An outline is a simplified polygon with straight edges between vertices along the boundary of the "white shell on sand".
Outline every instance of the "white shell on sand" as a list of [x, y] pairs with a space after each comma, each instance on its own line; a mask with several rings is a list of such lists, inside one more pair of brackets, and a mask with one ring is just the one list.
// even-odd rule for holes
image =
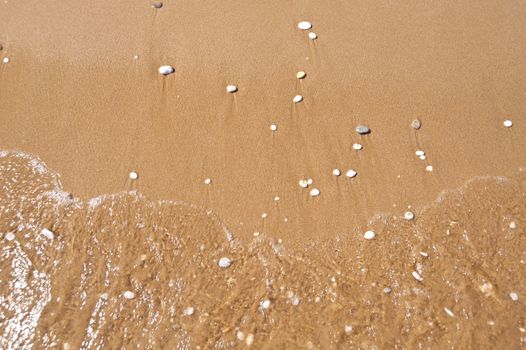
[[194, 311], [194, 308], [190, 306], [186, 308], [185, 308], [183, 312], [183, 313], [185, 316], [189, 316], [193, 315]]
[[433, 166], [431, 165], [427, 165], [429, 166], [426, 166], [425, 170], [428, 172], [432, 172], [433, 170]]
[[375, 238], [375, 232], [374, 232], [370, 230], [364, 233], [364, 238], [367, 240], [371, 240]]
[[454, 317], [455, 316], [453, 312], [449, 309], [446, 307], [444, 307], [444, 311], [451, 317]]
[[267, 309], [269, 308], [271, 303], [270, 300], [265, 300], [261, 302], [260, 305], [262, 309]]
[[424, 281], [423, 280], [422, 276], [416, 271], [413, 271], [412, 274], [413, 277], [420, 282]]
[[156, 9], [159, 9], [163, 7], [163, 3], [161, 2], [156, 2], [152, 4], [152, 7]]
[[514, 301], [518, 301], [519, 297], [517, 293], [513, 292], [512, 292], [509, 294], [511, 299]]
[[10, 59], [8, 57], [4, 57], [3, 59], [3, 63], [5, 64], [9, 63]]
[[320, 190], [316, 188], [314, 188], [310, 191], [310, 195], [313, 197], [319, 196], [320, 194]]
[[503, 123], [504, 126], [508, 128], [512, 127], [513, 123], [511, 120], [505, 120]]
[[46, 228], [44, 228], [43, 230], [42, 228], [41, 234], [47, 238], [51, 240], [54, 239], [54, 233], [50, 230]]
[[308, 180], [307, 178], [307, 183], [309, 186], [313, 184], [313, 179], [309, 178]]
[[426, 158], [426, 156], [424, 155], [420, 155], [419, 158], [421, 160], [425, 160]]
[[355, 130], [356, 130], [356, 132], [362, 135], [365, 135], [370, 133], [371, 132], [370, 128], [364, 125], [358, 125]]
[[248, 334], [245, 341], [247, 345], [247, 346], [251, 346], [254, 340], [254, 335], [252, 334]]
[[357, 172], [352, 169], [350, 169], [346, 172], [346, 176], [350, 178], [352, 178], [356, 176], [357, 174]]
[[212, 180], [210, 178], [206, 178], [204, 181], [205, 184], [207, 185], [211, 184]]
[[226, 90], [226, 91], [230, 93], [234, 93], [237, 92], [238, 89], [236, 85], [227, 85]]
[[335, 169], [332, 171], [333, 175], [338, 176], [342, 175], [341, 174], [341, 171], [339, 169]]
[[136, 294], [131, 291], [125, 291], [123, 294], [123, 295], [126, 299], [130, 299], [129, 300], [134, 298]]
[[293, 99], [293, 101], [294, 103], [298, 103], [302, 101], [303, 99], [304, 98], [300, 95], [296, 95]]
[[138, 179], [138, 173], [134, 171], [133, 171], [129, 173], [129, 178], [133, 180], [134, 180]]
[[270, 129], [272, 131], [276, 131], [277, 129], [277, 125], [275, 124], [271, 124]]
[[297, 72], [296, 76], [298, 79], [302, 79], [306, 77], [306, 73], [304, 71], [301, 71]]
[[425, 152], [421, 150], [417, 150], [415, 153], [416, 156], [419, 157], [424, 156], [425, 154]]
[[11, 232], [8, 232], [5, 236], [4, 238], [9, 241], [11, 241], [15, 239], [15, 235]]
[[384, 293], [386, 294], [390, 294], [392, 290], [391, 288], [387, 287], [386, 286], [383, 290]]
[[353, 325], [345, 325], [344, 329], [345, 333], [349, 333], [352, 332], [353, 327], [351, 326]]
[[174, 67], [167, 65], [159, 67], [159, 74], [164, 75], [168, 75], [174, 73], [175, 70]]
[[309, 22], [307, 21], [303, 21], [298, 23], [298, 28], [302, 30], [308, 30], [312, 28], [312, 24]]
[[318, 39], [317, 38], [317, 34], [313, 32], [310, 32], [308, 35], [308, 37], [312, 40]]
[[406, 212], [405, 212], [404, 216], [405, 220], [408, 220], [409, 221], [414, 219], [414, 214], [412, 212], [408, 211]]
[[421, 121], [418, 119], [416, 119], [412, 121], [411, 126], [413, 129], [417, 130], [421, 128]]
[[300, 180], [299, 183], [300, 187], [305, 188], [307, 188], [309, 185], [307, 181], [308, 180]]
[[363, 149], [363, 146], [360, 144], [357, 143], [353, 144], [353, 149], [355, 150], [359, 150]]
[[231, 266], [232, 262], [228, 257], [221, 257], [218, 263], [219, 267], [223, 268], [227, 268]]

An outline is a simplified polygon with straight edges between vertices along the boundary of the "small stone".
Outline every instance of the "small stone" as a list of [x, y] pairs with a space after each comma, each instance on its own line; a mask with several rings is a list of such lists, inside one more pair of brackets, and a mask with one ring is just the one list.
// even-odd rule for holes
[[210, 178], [206, 178], [204, 181], [205, 184], [207, 185], [211, 184], [212, 180]]
[[279, 196], [275, 196], [274, 199], [276, 202], [280, 200], [280, 197]]
[[512, 221], [509, 225], [510, 228], [512, 229], [516, 229], [517, 227], [517, 225], [515, 221]]
[[133, 299], [135, 297], [135, 293], [131, 291], [125, 291], [123, 294], [124, 298], [128, 299], [129, 300]]
[[355, 178], [353, 177], [357, 176], [357, 172], [352, 169], [350, 169], [346, 172], [346, 176], [349, 178]]
[[433, 170], [433, 166], [431, 165], [427, 165], [429, 166], [426, 166], [425, 170], [428, 172], [432, 172]]
[[513, 300], [511, 301], [518, 301], [519, 297], [517, 293], [513, 292], [512, 292], [509, 294], [511, 299]]
[[512, 127], [513, 123], [511, 120], [505, 120], [503, 123], [504, 126], [508, 128]]
[[349, 333], [352, 332], [353, 327], [351, 326], [353, 325], [345, 325], [344, 329], [345, 333]]
[[13, 241], [15, 239], [15, 235], [11, 232], [8, 232], [5, 236], [4, 238], [9, 241]]
[[375, 238], [375, 232], [370, 230], [364, 233], [364, 238], [367, 240], [371, 240]]
[[307, 183], [309, 186], [313, 184], [313, 179], [309, 178], [307, 181]]
[[252, 344], [254, 340], [254, 338], [253, 334], [248, 334], [246, 338], [246, 342], [247, 346], [253, 345]]
[[428, 257], [428, 253], [421, 251], [419, 254], [423, 257]]
[[308, 30], [312, 28], [312, 24], [309, 22], [307, 21], [303, 21], [298, 23], [298, 28], [302, 30]]
[[270, 129], [272, 131], [276, 131], [277, 129], [277, 125], [275, 124], [271, 124]]
[[159, 67], [158, 72], [159, 70], [159, 74], [164, 75], [169, 75], [175, 72], [175, 71], [174, 67], [167, 65]]
[[316, 33], [312, 32], [311, 31], [308, 35], [308, 37], [312, 40], [318, 39], [317, 38], [317, 37]]
[[304, 98], [300, 95], [296, 95], [293, 99], [293, 101], [294, 103], [298, 103], [302, 101], [303, 99]]
[[152, 4], [152, 7], [156, 9], [159, 9], [163, 7], [163, 3], [161, 2], [156, 2]]
[[223, 268], [227, 268], [231, 266], [232, 262], [228, 257], [221, 257], [218, 263], [219, 267]]
[[360, 144], [357, 143], [353, 144], [353, 149], [356, 150], [362, 150], [363, 148], [364, 147]]
[[300, 180], [299, 183], [300, 187], [305, 188], [307, 188], [309, 186], [307, 180]]
[[392, 291], [392, 289], [388, 287], [385, 287], [383, 290], [384, 293], [386, 294], [390, 294]]
[[129, 173], [129, 178], [132, 180], [137, 180], [138, 178], [138, 173], [134, 171], [133, 171]]
[[264, 219], [267, 217], [267, 213], [264, 213], [260, 216]]
[[406, 213], [405, 211], [404, 218], [405, 220], [409, 221], [414, 219], [414, 215], [411, 211], [407, 211]]
[[236, 335], [238, 340], [243, 341], [245, 338], [245, 336], [243, 332], [242, 331], [238, 331]]
[[44, 228], [43, 230], [42, 228], [41, 234], [47, 238], [51, 240], [54, 239], [54, 233], [50, 230], [46, 228]]
[[425, 154], [425, 152], [421, 150], [417, 150], [415, 153], [416, 156], [419, 157], [424, 156]]
[[291, 299], [291, 303], [294, 307], [295, 306], [299, 305], [300, 300], [298, 296], [293, 296]]
[[99, 295], [100, 299], [104, 300], [108, 300], [109, 296], [108, 297], [108, 293], [103, 293]]
[[357, 133], [363, 135], [369, 134], [371, 132], [370, 128], [364, 125], [358, 125], [355, 130], [356, 130]]
[[413, 271], [412, 274], [413, 277], [420, 282], [424, 281], [423, 280], [422, 276], [416, 271]]
[[333, 175], [336, 176], [340, 176], [341, 174], [340, 170], [338, 169], [334, 169], [332, 172]]
[[320, 194], [320, 190], [316, 188], [314, 188], [310, 191], [310, 195], [313, 197], [319, 196]]
[[426, 155], [420, 155], [419, 158], [421, 160], [425, 160], [426, 159]]
[[421, 128], [421, 121], [418, 119], [416, 119], [412, 121], [411, 126], [413, 129], [417, 130]]
[[445, 307], [444, 306], [444, 310], [450, 317], [454, 317], [455, 316], [453, 312], [449, 309]]
[[8, 57], [4, 57], [3, 59], [3, 63], [5, 64], [9, 63], [10, 59]]
[[260, 303], [260, 307], [263, 309], [269, 309], [271, 303], [270, 300], [265, 300]]
[[184, 316], [189, 316], [193, 315], [194, 311], [194, 308], [190, 306], [186, 308], [185, 308], [183, 312]]
[[236, 85], [227, 85], [226, 90], [229, 93], [234, 93], [238, 91], [238, 89]]
[[299, 71], [298, 73], [297, 71], [296, 77], [299, 79], [304, 79], [306, 77], [306, 73], [303, 71]]

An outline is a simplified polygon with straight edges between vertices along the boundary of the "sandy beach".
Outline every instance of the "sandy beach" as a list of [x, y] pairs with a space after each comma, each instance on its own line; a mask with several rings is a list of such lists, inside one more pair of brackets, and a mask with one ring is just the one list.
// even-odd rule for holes
[[[2, 348], [112, 349], [116, 348], [175, 349], [255, 348], [260, 349], [466, 349], [523, 348], [526, 343], [526, 264], [526, 213], [526, 6], [519, 1], [484, 3], [475, 1], [428, 3], [417, 1], [380, 3], [304, 1], [246, 3], [235, 1], [167, 1], [155, 7], [151, 1], [4, 2], [0, 6], [0, 249], [0, 344]], [[173, 67], [173, 74], [159, 74], [160, 66]], [[367, 135], [356, 132], [359, 125], [369, 127]], [[309, 21], [309, 29], [298, 28], [301, 21]]]

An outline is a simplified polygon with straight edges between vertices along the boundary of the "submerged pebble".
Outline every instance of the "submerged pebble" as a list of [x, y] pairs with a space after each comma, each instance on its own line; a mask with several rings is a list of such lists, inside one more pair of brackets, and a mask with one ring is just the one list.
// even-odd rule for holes
[[508, 128], [512, 127], [513, 123], [511, 120], [505, 120], [503, 123], [504, 126]]
[[308, 37], [312, 40], [318, 39], [317, 38], [317, 34], [313, 32], [310, 32], [308, 35]]
[[346, 176], [349, 178], [352, 178], [356, 176], [357, 174], [357, 172], [352, 169], [350, 169], [346, 172]]
[[226, 90], [229, 93], [233, 93], [237, 92], [238, 89], [236, 85], [227, 85]]
[[425, 152], [421, 150], [417, 150], [415, 153], [416, 156], [418, 157], [425, 156]]
[[305, 188], [307, 188], [309, 185], [307, 181], [308, 180], [299, 180], [299, 183], [300, 187]]
[[164, 66], [159, 67], [158, 72], [159, 70], [159, 74], [164, 75], [169, 75], [173, 73], [174, 73], [175, 70], [174, 67], [168, 65], [164, 65]]
[[391, 288], [387, 287], [386, 286], [383, 290], [384, 294], [390, 294], [392, 290]]
[[432, 172], [433, 170], [433, 166], [431, 165], [427, 165], [429, 166], [426, 166], [425, 170], [428, 172]]
[[410, 212], [412, 211], [406, 211], [404, 215], [404, 219], [409, 221], [414, 219], [414, 213]]
[[185, 316], [189, 316], [193, 315], [194, 311], [194, 308], [190, 306], [186, 308], [185, 308], [183, 312], [183, 313]]
[[352, 332], [353, 327], [351, 326], [353, 325], [345, 325], [344, 329], [345, 333], [349, 333]]
[[211, 184], [212, 180], [210, 178], [206, 178], [204, 181], [205, 184], [207, 185]]
[[367, 240], [371, 240], [375, 238], [375, 232], [370, 230], [364, 233], [364, 238]]
[[223, 268], [227, 268], [231, 266], [232, 262], [228, 257], [221, 257], [218, 263], [219, 267]]
[[304, 98], [300, 95], [296, 95], [293, 99], [293, 101], [294, 103], [298, 103], [302, 101], [303, 99]]
[[307, 21], [303, 21], [298, 23], [298, 28], [302, 30], [307, 30], [312, 28], [312, 24], [309, 22]]
[[152, 4], [152, 7], [156, 9], [159, 9], [163, 7], [163, 3], [161, 2], [156, 2]]
[[51, 240], [54, 239], [54, 233], [50, 230], [46, 228], [44, 228], [43, 230], [42, 228], [41, 234], [47, 238]]
[[134, 171], [133, 171], [129, 173], [129, 178], [133, 180], [137, 180], [138, 178], [138, 173]]
[[4, 57], [3, 59], [3, 63], [5, 64], [9, 63], [10, 59], [8, 57]]
[[269, 309], [271, 303], [270, 300], [265, 300], [261, 302], [260, 305], [262, 309]]
[[446, 307], [444, 307], [444, 311], [451, 317], [454, 317], [454, 313], [449, 309]]
[[299, 71], [298, 73], [297, 71], [296, 77], [299, 79], [304, 79], [306, 77], [306, 73], [303, 71]]
[[517, 293], [513, 292], [512, 292], [509, 294], [511, 299], [514, 301], [518, 301], [519, 297]]
[[416, 271], [413, 271], [412, 274], [413, 277], [420, 282], [424, 281], [423, 280], [422, 276]]
[[353, 149], [356, 150], [362, 150], [363, 146], [361, 144], [357, 143], [353, 144]]
[[320, 194], [320, 190], [316, 188], [314, 188], [310, 191], [310, 195], [313, 197], [319, 196]]
[[416, 119], [412, 121], [411, 126], [413, 129], [417, 130], [421, 128], [421, 121], [418, 119]]
[[135, 297], [135, 293], [131, 291], [125, 291], [123, 294], [124, 298], [128, 299], [129, 300], [134, 298]]
[[357, 133], [363, 135], [369, 134], [371, 132], [370, 128], [364, 125], [358, 125], [355, 130], [356, 130]]
[[276, 131], [277, 129], [277, 125], [275, 124], [271, 124], [270, 129], [272, 131]]
[[332, 172], [334, 176], [340, 176], [341, 174], [340, 170], [338, 169], [334, 169]]
[[9, 241], [11, 241], [15, 239], [15, 235], [11, 232], [8, 232], [5, 236], [4, 238]]

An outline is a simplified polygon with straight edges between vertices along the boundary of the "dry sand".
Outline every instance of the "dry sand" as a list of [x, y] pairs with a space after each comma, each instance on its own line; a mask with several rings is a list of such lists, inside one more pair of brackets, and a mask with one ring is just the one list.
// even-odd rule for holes
[[[524, 263], [526, 132], [526, 6], [519, 1], [426, 3], [418, 1], [381, 3], [304, 1], [251, 3], [235, 1], [168, 1], [158, 10], [146, 1], [3, 2], [0, 6], [0, 57], [10, 61], [0, 65], [0, 149], [26, 151], [46, 161], [45, 175], [60, 173], [61, 186], [32, 169], [42, 161], [19, 153], [2, 153], [0, 177], [4, 183], [0, 206], [2, 281], [15, 281], [13, 261], [30, 261], [41, 274], [26, 296], [4, 282], [1, 288], [0, 334], [3, 347], [17, 337], [40, 348], [55, 344], [86, 348], [107, 347], [180, 348], [244, 347], [249, 333], [253, 335], [255, 348], [520, 348], [526, 341]], [[11, 309], [17, 295], [32, 305], [41, 300], [35, 321], [24, 334], [10, 322], [23, 311]], [[220, 252], [230, 252], [235, 263], [225, 272], [216, 267]], [[42, 228], [49, 226], [57, 235], [51, 243], [34, 241]], [[318, 39], [312, 40], [296, 26], [301, 20], [311, 21]], [[136, 295], [132, 305], [119, 297], [129, 287]], [[171, 64], [176, 72], [167, 76], [158, 75], [158, 67]], [[401, 218], [410, 205], [417, 218], [409, 223]], [[288, 290], [301, 296], [300, 304], [291, 308]], [[363, 137], [353, 130], [361, 123], [373, 131]], [[422, 284], [410, 275], [417, 267], [424, 268]], [[364, 241], [362, 233], [377, 226], [374, 240]], [[190, 321], [180, 315], [191, 304], [195, 311]], [[266, 297], [272, 302], [268, 312], [257, 309]], [[303, 190], [297, 181], [312, 178], [315, 183]], [[417, 132], [409, 126], [416, 117], [423, 123]], [[99, 304], [98, 294], [108, 293], [108, 304]], [[349, 168], [359, 172], [355, 179], [344, 176]], [[239, 87], [234, 95], [225, 90], [230, 83]], [[416, 158], [416, 150], [425, 150], [426, 160]], [[224, 237], [224, 229], [235, 237], [235, 244]], [[317, 187], [321, 194], [313, 199], [308, 192]], [[128, 179], [130, 171], [138, 172], [138, 181]], [[305, 98], [299, 104], [292, 101], [297, 93]], [[296, 79], [297, 71], [306, 71], [305, 79]], [[505, 119], [513, 120], [512, 128], [502, 126]], [[138, 189], [139, 194], [111, 194]], [[359, 152], [352, 148], [354, 142], [364, 145]], [[343, 174], [337, 178], [332, 172], [337, 167]], [[106, 194], [99, 203], [89, 199]], [[74, 194], [65, 201], [63, 190]], [[58, 196], [42, 195], [51, 189]], [[430, 253], [424, 260], [420, 248]]]

